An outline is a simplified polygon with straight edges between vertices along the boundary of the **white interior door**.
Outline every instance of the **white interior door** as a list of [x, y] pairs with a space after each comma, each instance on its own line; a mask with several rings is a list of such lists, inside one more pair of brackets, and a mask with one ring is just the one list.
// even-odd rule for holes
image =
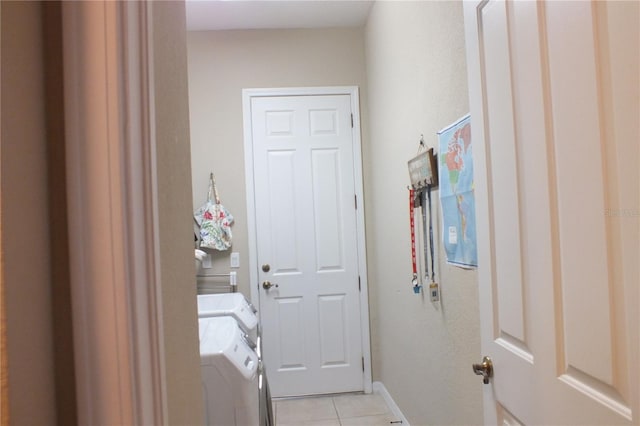
[[358, 184], [354, 170], [354, 138], [351, 94], [335, 95], [277, 96], [255, 96], [250, 101], [257, 266], [261, 319], [263, 331], [263, 352], [273, 396], [283, 396], [358, 391], [364, 390], [363, 347], [359, 282], [359, 256], [357, 211], [354, 199]]
[[464, 2], [470, 93], [476, 176], [482, 345], [483, 354], [492, 357], [495, 377], [484, 388], [485, 423], [492, 424], [640, 424], [638, 324], [640, 214], [638, 160], [639, 86], [639, 10], [637, 2], [527, 2]]

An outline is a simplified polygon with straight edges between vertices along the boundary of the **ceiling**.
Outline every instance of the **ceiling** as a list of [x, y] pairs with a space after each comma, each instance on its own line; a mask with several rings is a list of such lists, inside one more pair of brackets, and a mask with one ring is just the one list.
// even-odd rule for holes
[[238, 0], [186, 0], [187, 31], [244, 29], [309, 28], [358, 27], [365, 25], [373, 1], [366, 0], [301, 0], [293, 1], [259, 0], [248, 1]]

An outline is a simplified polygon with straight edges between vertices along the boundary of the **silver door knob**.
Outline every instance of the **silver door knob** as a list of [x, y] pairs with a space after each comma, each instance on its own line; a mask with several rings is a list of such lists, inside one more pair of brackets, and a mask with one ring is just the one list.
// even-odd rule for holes
[[262, 284], [262, 285], [265, 290], [269, 290], [270, 288], [274, 287], [278, 288], [278, 284], [272, 283], [269, 281], [264, 281]]
[[477, 375], [483, 376], [483, 384], [489, 384], [490, 379], [493, 375], [493, 367], [491, 357], [485, 356], [481, 364], [472, 364], [473, 372]]

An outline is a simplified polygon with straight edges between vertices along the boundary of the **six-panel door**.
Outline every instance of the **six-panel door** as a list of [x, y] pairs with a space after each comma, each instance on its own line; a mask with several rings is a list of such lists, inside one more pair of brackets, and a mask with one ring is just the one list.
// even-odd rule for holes
[[353, 141], [351, 115], [351, 99], [349, 95], [253, 97], [251, 101], [257, 254], [259, 265], [269, 265], [267, 273], [261, 268], [258, 274], [261, 284], [267, 280], [273, 285], [267, 290], [260, 284], [260, 303], [265, 361], [273, 396], [286, 396], [363, 390], [362, 343], [361, 339], [356, 212], [354, 201]]
[[638, 107], [639, 6], [634, 2], [519, 2], [486, 1], [464, 3], [470, 82], [470, 98], [476, 175], [482, 351], [493, 359], [494, 377], [484, 390], [486, 424], [638, 424], [639, 384], [638, 356], [639, 238]]

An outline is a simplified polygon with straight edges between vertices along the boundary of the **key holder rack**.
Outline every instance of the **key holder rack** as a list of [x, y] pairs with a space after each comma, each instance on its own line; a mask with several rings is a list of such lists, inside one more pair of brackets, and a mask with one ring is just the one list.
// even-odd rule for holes
[[433, 148], [426, 149], [423, 135], [421, 135], [418, 152], [416, 156], [408, 161], [408, 166], [412, 189], [419, 191], [428, 187], [429, 185], [432, 189], [438, 186], [438, 166], [436, 156]]
[[[438, 165], [433, 148], [426, 149], [423, 134], [419, 143], [418, 154], [408, 162], [408, 166], [411, 183], [409, 190], [409, 207], [411, 234], [412, 258], [412, 284], [414, 293], [420, 294], [422, 290], [422, 283], [430, 282], [429, 287], [429, 293], [432, 302], [439, 302], [439, 296], [438, 285], [435, 281], [435, 252], [433, 234], [432, 202], [431, 197], [432, 189], [438, 185]], [[417, 268], [416, 243], [416, 230], [414, 218], [415, 210], [418, 206], [422, 210], [422, 226], [424, 249], [424, 280], [419, 279]], [[429, 275], [429, 265], [432, 269]]]

